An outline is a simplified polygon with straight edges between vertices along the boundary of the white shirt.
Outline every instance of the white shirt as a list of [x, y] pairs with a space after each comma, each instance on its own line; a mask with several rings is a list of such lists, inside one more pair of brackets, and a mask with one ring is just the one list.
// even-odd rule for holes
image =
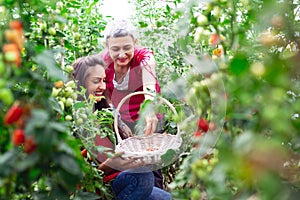
[[119, 84], [116, 80], [115, 82], [115, 75], [114, 73], [113, 85], [114, 83], [114, 88], [116, 88], [118, 90], [128, 90], [129, 75], [130, 69], [131, 68], [129, 68], [123, 79], [124, 80], [120, 83]]

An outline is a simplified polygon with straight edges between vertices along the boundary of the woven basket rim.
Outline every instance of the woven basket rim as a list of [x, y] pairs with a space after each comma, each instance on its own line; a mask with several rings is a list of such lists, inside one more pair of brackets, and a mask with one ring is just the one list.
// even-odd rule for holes
[[[138, 95], [143, 95], [141, 94], [148, 95], [154, 97], [158, 95], [155, 93], [148, 92], [142, 91], [138, 91], [129, 94], [122, 99], [119, 103], [116, 109], [115, 108], [114, 117], [114, 126], [117, 138], [117, 141], [118, 143], [123, 140], [120, 135], [118, 128], [118, 117], [119, 111], [121, 107], [127, 99], [133, 96]], [[158, 96], [163, 102], [164, 103], [171, 109], [174, 114], [178, 116], [178, 114], [174, 106], [166, 99], [161, 96]], [[179, 124], [177, 124], [177, 135], [180, 135], [180, 131]]]
[[[137, 92], [131, 93], [124, 97], [119, 103], [115, 111], [114, 116], [114, 126], [117, 138], [117, 144], [115, 150], [116, 153], [123, 152], [122, 157], [126, 158], [127, 157], [139, 159], [144, 161], [149, 164], [160, 163], [162, 161], [160, 156], [166, 153], [169, 149], [178, 150], [182, 143], [182, 140], [180, 131], [179, 124], [177, 124], [177, 134], [173, 135], [168, 133], [154, 133], [148, 136], [142, 135], [137, 135], [127, 138], [123, 140], [120, 136], [118, 129], [118, 117], [119, 111], [121, 107], [126, 100], [132, 96], [144, 94], [154, 97], [158, 94], [142, 91]], [[137, 140], [141, 141], [154, 139], [158, 140], [152, 143], [158, 142], [162, 142], [161, 137], [165, 137], [162, 139], [167, 139], [166, 146], [159, 146], [164, 149], [160, 149], [151, 151], [144, 150], [146, 151], [139, 151], [140, 150], [141, 144], [137, 145], [133, 147], [129, 146], [132, 150], [128, 151], [128, 149], [124, 149], [124, 146], [121, 145], [129, 145], [125, 143], [131, 140]], [[177, 111], [171, 103], [166, 99], [161, 96], [157, 96], [163, 101], [163, 103], [167, 104], [175, 115], [178, 115]], [[137, 149], [138, 151], [133, 151]], [[165, 143], [160, 143], [163, 144]]]

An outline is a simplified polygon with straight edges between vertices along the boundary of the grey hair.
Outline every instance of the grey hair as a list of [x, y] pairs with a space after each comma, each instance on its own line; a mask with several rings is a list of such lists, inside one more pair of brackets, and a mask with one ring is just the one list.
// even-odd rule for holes
[[123, 19], [115, 19], [117, 20], [110, 21], [107, 25], [103, 33], [104, 35], [105, 40], [106, 40], [112, 37], [121, 37], [129, 35], [130, 36], [134, 39], [137, 37], [137, 33], [136, 29], [132, 24], [130, 21]]

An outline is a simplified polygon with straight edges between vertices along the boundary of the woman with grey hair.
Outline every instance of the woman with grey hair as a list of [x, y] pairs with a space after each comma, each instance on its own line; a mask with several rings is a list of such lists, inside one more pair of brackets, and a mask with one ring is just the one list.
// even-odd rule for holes
[[[127, 20], [120, 19], [122, 20], [115, 20], [108, 23], [104, 31], [104, 34], [106, 47], [105, 51], [100, 53], [100, 57], [105, 61], [107, 67], [106, 71], [107, 85], [107, 89], [106, 93], [110, 103], [116, 108], [122, 99], [130, 93], [141, 91], [160, 93], [160, 86], [155, 72], [156, 62], [154, 58], [153, 52], [144, 47], [139, 47], [137, 44], [137, 37], [136, 39], [137, 32], [133, 25]], [[121, 119], [131, 128], [132, 132], [134, 132], [134, 128], [138, 121], [140, 108], [144, 101], [153, 98], [148, 95], [137, 95], [131, 97], [128, 103], [124, 103], [120, 110]], [[144, 134], [149, 135], [153, 133], [158, 129], [157, 125], [160, 120], [160, 116], [156, 114], [152, 111], [145, 115], [145, 121]], [[155, 175], [155, 185], [158, 187], [163, 188], [163, 177], [160, 169], [153, 172]]]

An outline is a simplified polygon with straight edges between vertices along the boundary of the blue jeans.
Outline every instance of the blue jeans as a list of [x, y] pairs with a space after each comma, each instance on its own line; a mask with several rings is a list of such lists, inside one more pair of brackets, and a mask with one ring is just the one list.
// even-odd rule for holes
[[116, 199], [119, 200], [171, 200], [171, 194], [159, 188], [155, 187], [154, 186], [154, 176], [152, 172], [138, 173], [121, 172], [112, 183], [112, 187], [115, 194]]

